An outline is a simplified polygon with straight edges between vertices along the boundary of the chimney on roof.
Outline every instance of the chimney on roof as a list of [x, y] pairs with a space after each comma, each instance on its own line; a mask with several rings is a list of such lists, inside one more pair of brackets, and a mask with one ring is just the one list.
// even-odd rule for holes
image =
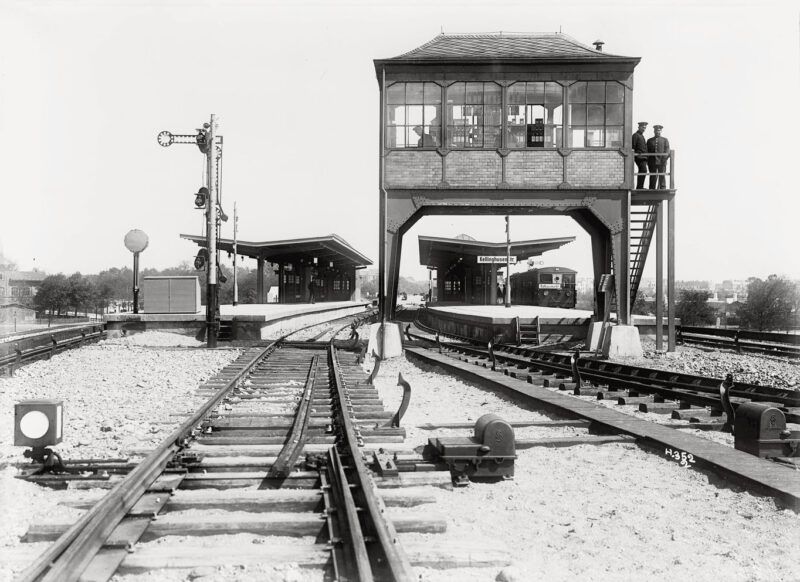
[[602, 47], [605, 43], [601, 40], [597, 40], [592, 43], [595, 47], [595, 48], [598, 52], [602, 52]]

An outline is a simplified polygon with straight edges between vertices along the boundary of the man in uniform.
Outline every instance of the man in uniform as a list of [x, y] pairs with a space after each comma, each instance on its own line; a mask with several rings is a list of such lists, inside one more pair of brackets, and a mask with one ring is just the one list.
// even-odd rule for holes
[[[669, 157], [670, 145], [668, 139], [661, 136], [662, 125], [654, 125], [654, 137], [647, 140], [647, 152], [653, 154], [661, 154], [648, 157], [648, 164], [650, 175], [649, 185], [650, 189], [655, 189], [658, 177], [658, 189], [666, 189], [666, 168]], [[663, 175], [655, 176], [656, 172]]]
[[638, 122], [638, 131], [632, 135], [632, 145], [634, 153], [634, 161], [639, 174], [636, 178], [636, 189], [644, 189], [645, 177], [648, 170], [647, 156], [643, 155], [647, 153], [647, 142], [644, 137], [644, 133], [648, 124], [647, 122]]
[[418, 147], [436, 147], [436, 143], [434, 137], [428, 133], [424, 131], [423, 126], [415, 126], [413, 130], [419, 137], [418, 143]]

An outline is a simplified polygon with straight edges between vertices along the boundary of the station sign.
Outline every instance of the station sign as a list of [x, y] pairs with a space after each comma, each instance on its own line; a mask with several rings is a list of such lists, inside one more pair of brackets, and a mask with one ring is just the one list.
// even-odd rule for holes
[[[480, 256], [480, 254], [477, 258], [477, 262], [480, 264], [484, 264], [499, 263], [505, 264], [507, 262], [507, 258], [505, 255], [499, 256]], [[516, 264], [517, 260], [516, 256], [511, 255], [510, 258], [510, 264]]]

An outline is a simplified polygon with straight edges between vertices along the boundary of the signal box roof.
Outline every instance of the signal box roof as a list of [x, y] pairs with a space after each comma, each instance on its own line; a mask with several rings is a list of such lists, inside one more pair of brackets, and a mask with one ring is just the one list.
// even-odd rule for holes
[[[237, 241], [237, 254], [256, 259], [260, 258], [273, 263], [291, 263], [298, 262], [301, 258], [316, 257], [321, 261], [332, 261], [339, 264], [350, 265], [357, 268], [372, 265], [372, 262], [343, 239], [335, 234], [329, 236], [259, 242]], [[180, 237], [196, 243], [199, 247], [206, 247], [206, 237], [202, 236], [182, 234]], [[222, 251], [233, 253], [233, 239], [219, 239], [218, 248]]]
[[[454, 256], [467, 257], [476, 257], [482, 255], [506, 255], [506, 242], [497, 243], [478, 241], [464, 234], [456, 238], [450, 238], [419, 236], [419, 242], [420, 264], [433, 267], [438, 263]], [[518, 261], [542, 254], [547, 251], [554, 250], [575, 240], [575, 236], [511, 242], [511, 254], [517, 257]]]
[[376, 59], [374, 63], [377, 71], [383, 66], [395, 64], [465, 63], [505, 62], [512, 63], [593, 62], [620, 63], [625, 62], [635, 65], [640, 61], [640, 57], [631, 57], [611, 54], [597, 50], [561, 33], [500, 33], [440, 34], [430, 41], [410, 51], [395, 57], [383, 59]]

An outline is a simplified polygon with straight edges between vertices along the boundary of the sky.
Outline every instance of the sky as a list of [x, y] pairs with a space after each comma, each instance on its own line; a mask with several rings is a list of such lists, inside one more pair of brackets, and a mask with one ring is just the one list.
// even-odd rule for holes
[[[193, 145], [158, 146], [158, 132], [192, 133], [215, 113], [225, 142], [222, 175], [222, 204], [228, 216], [238, 206], [240, 240], [258, 241], [338, 234], [378, 264], [378, 87], [372, 59], [396, 56], [427, 42], [441, 32], [562, 32], [586, 44], [602, 38], [605, 52], [642, 58], [635, 72], [634, 119], [662, 124], [676, 154], [676, 273], [678, 279], [740, 279], [777, 273], [800, 279], [797, 159], [800, 92], [800, 3], [782, 0], [717, 2], [600, 1], [377, 1], [167, 1], [0, 0], [0, 251], [22, 269], [84, 274], [133, 264], [122, 238], [133, 228], [144, 230], [151, 239], [140, 266], [164, 268], [192, 258], [197, 247], [179, 238], [180, 233], [200, 234], [203, 218], [192, 202], [202, 182], [203, 157]], [[452, 237], [464, 232], [479, 240], [498, 242], [505, 240], [503, 217], [425, 217], [406, 234], [400, 274], [427, 279], [418, 257], [416, 235]], [[576, 236], [576, 241], [539, 259], [545, 264], [567, 266], [589, 275], [592, 255], [587, 234], [566, 217], [511, 217], [512, 240]], [[233, 237], [231, 220], [223, 226], [223, 237]], [[644, 276], [655, 274], [653, 252]]]

